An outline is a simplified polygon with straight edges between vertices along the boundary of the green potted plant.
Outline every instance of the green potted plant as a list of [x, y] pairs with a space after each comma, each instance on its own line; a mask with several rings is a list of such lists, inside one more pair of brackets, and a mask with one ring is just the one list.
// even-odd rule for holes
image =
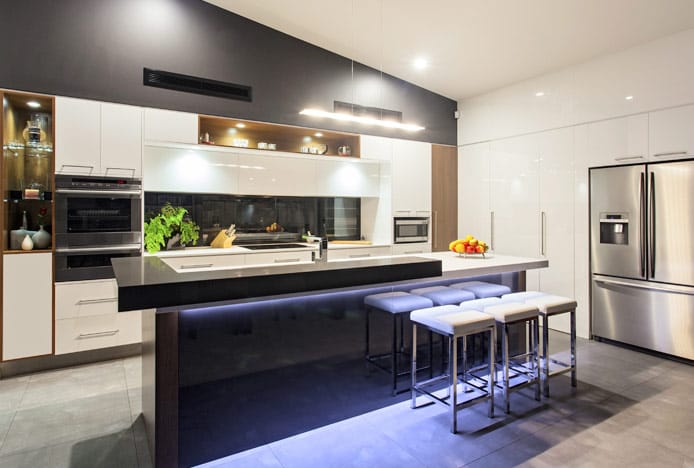
[[149, 221], [144, 223], [145, 247], [149, 253], [156, 253], [163, 247], [170, 249], [178, 241], [183, 248], [188, 244], [195, 245], [199, 237], [199, 233], [200, 227], [194, 222], [190, 218], [186, 209], [182, 207], [175, 207], [167, 203], [161, 208], [159, 213], [150, 217]]

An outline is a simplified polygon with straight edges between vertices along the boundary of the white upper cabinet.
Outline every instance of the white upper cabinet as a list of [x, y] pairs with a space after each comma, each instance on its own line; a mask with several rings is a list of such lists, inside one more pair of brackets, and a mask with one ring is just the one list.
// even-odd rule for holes
[[99, 102], [79, 99], [68, 98], [57, 96], [55, 102], [55, 169], [57, 173], [80, 174], [100, 174], [101, 130], [101, 107]]
[[194, 144], [198, 144], [198, 115], [189, 113], [157, 109], [147, 108], [144, 111], [144, 141], [155, 141], [170, 142]]
[[490, 185], [490, 143], [479, 143], [458, 148], [458, 237], [463, 237], [469, 234], [487, 242], [491, 242]]
[[431, 144], [421, 142], [402, 140], [393, 140], [392, 163], [392, 206], [394, 216], [431, 216]]
[[317, 191], [316, 185], [316, 158], [308, 158], [288, 157], [283, 155], [271, 156], [252, 154], [239, 154], [239, 194], [252, 195], [299, 196], [315, 196]]
[[680, 107], [649, 113], [650, 119], [649, 131], [650, 143], [649, 152], [651, 161], [674, 159], [694, 155], [694, 105]]
[[74, 174], [103, 175], [125, 177], [142, 177], [142, 109], [138, 107], [61, 97], [56, 97], [56, 115], [55, 119], [56, 137], [56, 160], [55, 169], [57, 173]]
[[316, 160], [316, 188], [318, 196], [343, 197], [377, 197], [379, 193], [379, 165], [378, 161], [370, 162], [356, 160], [326, 158]]
[[372, 159], [386, 161], [391, 161], [393, 149], [393, 140], [389, 138], [366, 135], [360, 135], [360, 143], [361, 159]]
[[101, 107], [101, 171], [104, 175], [111, 176], [142, 177], [142, 108], [126, 105], [103, 103]]
[[180, 148], [172, 146], [156, 146], [144, 145], [144, 173], [143, 182], [145, 191], [202, 193], [215, 194], [238, 194], [239, 155], [226, 151], [216, 151], [209, 149]]
[[588, 167], [593, 167], [644, 162], [648, 159], [648, 146], [649, 118], [648, 114], [640, 114], [631, 116], [607, 120], [588, 124], [588, 138], [587, 159]]

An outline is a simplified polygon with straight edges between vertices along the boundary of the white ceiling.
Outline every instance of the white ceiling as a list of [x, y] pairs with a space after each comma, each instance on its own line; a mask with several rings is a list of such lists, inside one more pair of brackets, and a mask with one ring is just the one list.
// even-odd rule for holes
[[[211, 3], [306, 41], [368, 65], [454, 99], [471, 96], [677, 32], [694, 27], [694, 0], [352, 0], [204, 0]], [[425, 57], [430, 64], [425, 70], [416, 70], [411, 64], [416, 57]]]

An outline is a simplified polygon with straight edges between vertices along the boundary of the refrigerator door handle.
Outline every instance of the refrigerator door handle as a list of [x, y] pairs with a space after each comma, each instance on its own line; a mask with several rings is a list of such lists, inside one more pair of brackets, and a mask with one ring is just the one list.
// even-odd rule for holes
[[542, 210], [541, 215], [541, 255], [544, 256], [546, 255], [546, 212]]
[[597, 275], [594, 275], [594, 281], [602, 284], [623, 286], [660, 292], [681, 294], [694, 296], [694, 288], [683, 286], [665, 285], [649, 282], [647, 284], [616, 280]]
[[641, 276], [645, 278], [646, 272], [646, 264], [645, 245], [644, 241], [645, 237], [645, 221], [644, 223], [645, 215], [645, 173], [641, 171], [640, 180], [639, 203], [639, 243], [640, 265], [640, 270]]
[[656, 210], [655, 187], [655, 179], [654, 174], [652, 171], [650, 174], [650, 214], [649, 218], [650, 232], [650, 276], [651, 278], [655, 276], [656, 262], [656, 254], [655, 250], [656, 246]]

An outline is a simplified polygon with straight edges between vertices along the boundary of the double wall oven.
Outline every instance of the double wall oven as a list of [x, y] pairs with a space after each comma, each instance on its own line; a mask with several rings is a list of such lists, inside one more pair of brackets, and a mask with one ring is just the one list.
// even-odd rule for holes
[[68, 281], [110, 278], [114, 277], [110, 259], [117, 257], [140, 256], [142, 247], [142, 185], [140, 179], [87, 176], [56, 175], [55, 190], [55, 247], [55, 273], [56, 281]]

